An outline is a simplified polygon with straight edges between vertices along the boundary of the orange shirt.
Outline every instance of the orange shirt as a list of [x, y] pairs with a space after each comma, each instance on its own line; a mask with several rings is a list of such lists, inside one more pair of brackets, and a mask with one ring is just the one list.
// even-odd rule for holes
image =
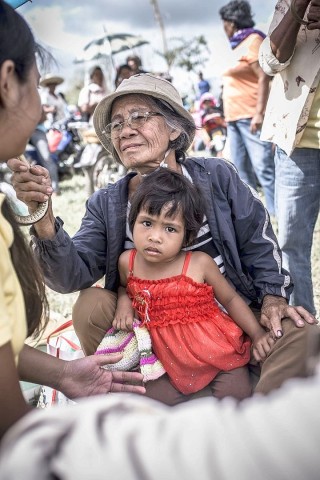
[[224, 112], [226, 121], [235, 121], [244, 118], [252, 118], [256, 112], [256, 108], [258, 92], [258, 78], [251, 67], [252, 63], [258, 62], [259, 48], [263, 40], [261, 36], [257, 34], [251, 34], [236, 47], [233, 51], [235, 58], [235, 66], [227, 70], [223, 75], [223, 96]]

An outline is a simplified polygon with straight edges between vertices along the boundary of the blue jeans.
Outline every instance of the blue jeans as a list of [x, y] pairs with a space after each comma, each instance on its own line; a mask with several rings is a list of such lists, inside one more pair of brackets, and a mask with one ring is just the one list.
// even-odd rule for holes
[[257, 190], [257, 178], [262, 188], [265, 196], [266, 206], [270, 215], [275, 215], [274, 200], [274, 188], [275, 176], [274, 157], [272, 151], [272, 143], [260, 140], [260, 131], [253, 134], [250, 130], [251, 119], [241, 119], [236, 121], [228, 122], [227, 127], [227, 132], [230, 144], [230, 150], [231, 160], [237, 168], [241, 179], [246, 183]]
[[296, 148], [289, 158], [281, 148], [277, 147], [275, 154], [276, 183], [275, 194], [276, 213], [278, 220], [278, 238], [280, 247], [283, 252], [283, 265], [291, 274], [294, 284], [294, 290], [289, 302], [295, 306], [300, 305], [304, 307], [310, 312], [315, 314], [315, 308], [314, 304], [311, 265], [311, 255], [313, 236], [315, 226], [319, 212], [320, 204], [320, 149]]

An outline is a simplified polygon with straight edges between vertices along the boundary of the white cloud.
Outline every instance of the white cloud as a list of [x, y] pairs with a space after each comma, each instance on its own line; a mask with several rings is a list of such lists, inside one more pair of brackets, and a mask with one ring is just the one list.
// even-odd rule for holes
[[[83, 56], [83, 48], [90, 41], [103, 35], [104, 31], [108, 33], [131, 33], [140, 35], [150, 42], [150, 45], [142, 47], [135, 52], [142, 56], [144, 68], [154, 71], [165, 70], [166, 66], [162, 58], [156, 54], [154, 50], [162, 50], [162, 37], [153, 15], [151, 4], [146, 0], [93, 0], [81, 6], [74, 0], [34, 0], [33, 4], [29, 2], [19, 9], [30, 25], [39, 41], [50, 47], [60, 66], [60, 72], [67, 80], [64, 85], [66, 87], [75, 70], [80, 68], [73, 64], [74, 58]], [[176, 37], [189, 38], [200, 35], [204, 35], [208, 42], [210, 50], [209, 60], [202, 70], [206, 78], [219, 77], [232, 61], [232, 54], [218, 14], [218, 9], [228, 1], [221, 0], [201, 0], [198, 5], [194, 2], [185, 4], [185, 0], [158, 0], [164, 18], [167, 38]], [[269, 6], [262, 0], [251, 2], [257, 23], [256, 27], [267, 32], [273, 10], [272, 1]], [[178, 69], [171, 71], [174, 78], [184, 91], [190, 89], [190, 84], [196, 84], [197, 74], [187, 74]], [[113, 62], [117, 65], [124, 62], [128, 52], [114, 56]]]

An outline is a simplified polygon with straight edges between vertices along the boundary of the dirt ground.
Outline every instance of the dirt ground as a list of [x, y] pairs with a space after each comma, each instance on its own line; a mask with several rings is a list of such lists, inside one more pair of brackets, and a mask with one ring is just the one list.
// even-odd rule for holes
[[[84, 185], [84, 178], [80, 175], [75, 175], [72, 179], [61, 182], [62, 195], [54, 198], [53, 201], [54, 213], [63, 219], [65, 228], [70, 235], [73, 235], [77, 230], [85, 210], [85, 205], [86, 197]], [[72, 306], [77, 296], [77, 293], [65, 295], [58, 294], [48, 289], [48, 295], [53, 318], [63, 318], [67, 319], [71, 318]], [[313, 261], [313, 277], [315, 301], [317, 310], [319, 317], [320, 311], [320, 218], [319, 216], [314, 235], [312, 259]]]

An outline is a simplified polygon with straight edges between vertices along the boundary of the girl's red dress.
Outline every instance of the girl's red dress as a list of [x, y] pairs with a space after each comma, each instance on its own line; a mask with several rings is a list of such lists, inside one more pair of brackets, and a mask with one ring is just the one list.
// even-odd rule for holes
[[186, 275], [191, 256], [191, 252], [186, 253], [183, 269], [181, 275], [157, 280], [148, 280], [135, 277], [133, 271], [136, 250], [132, 250], [130, 255], [127, 291], [139, 316], [150, 332], [154, 352], [162, 363], [173, 385], [185, 395], [199, 391], [211, 382], [220, 371], [228, 371], [243, 366], [248, 363], [250, 356], [250, 340], [231, 318], [220, 310], [215, 299], [212, 287], [204, 283], [197, 283]]

